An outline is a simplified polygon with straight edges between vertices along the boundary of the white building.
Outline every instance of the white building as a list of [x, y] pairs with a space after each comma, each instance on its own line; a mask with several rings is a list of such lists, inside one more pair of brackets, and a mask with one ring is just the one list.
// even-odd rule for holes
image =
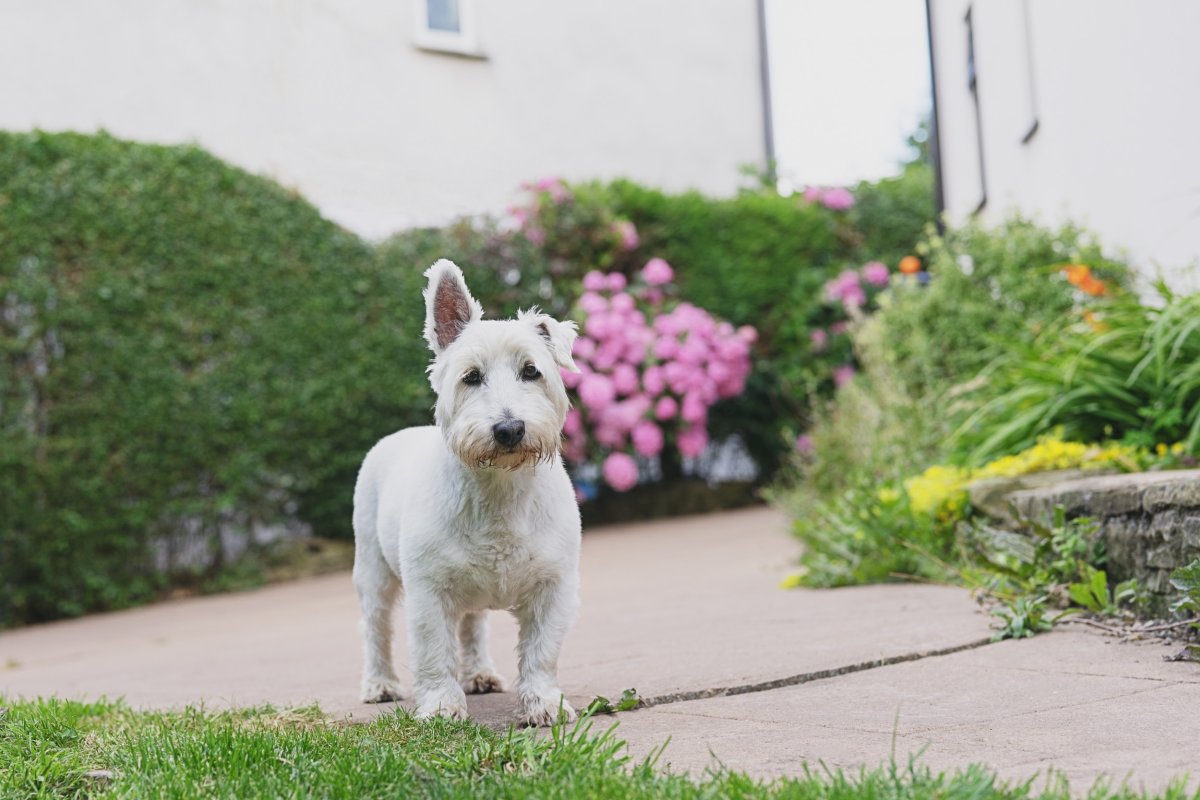
[[372, 237], [473, 212], [501, 212], [513, 199], [520, 182], [554, 174], [570, 179], [627, 177], [672, 190], [692, 188], [720, 195], [736, 191], [741, 165], [766, 166], [771, 146], [762, 51], [761, 1], [732, 0], [4, 0], [0, 13], [0, 129], [105, 130], [121, 138], [164, 143], [195, 142], [227, 160], [295, 188], [335, 220]]
[[1161, 270], [1177, 283], [1195, 283], [1179, 270], [1200, 260], [1200, 15], [1200, 3], [1195, 0], [929, 0], [936, 111], [944, 203], [951, 220], [960, 221], [978, 212], [988, 222], [998, 222], [1014, 209], [1047, 222], [1076, 221], [1097, 232], [1105, 244], [1125, 249], [1146, 275]]

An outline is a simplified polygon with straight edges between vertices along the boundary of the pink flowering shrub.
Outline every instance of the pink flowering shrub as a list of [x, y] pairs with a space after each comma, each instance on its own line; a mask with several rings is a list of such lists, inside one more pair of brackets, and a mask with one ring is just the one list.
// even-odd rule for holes
[[751, 368], [750, 349], [758, 334], [749, 325], [738, 329], [690, 303], [673, 301], [673, 270], [666, 261], [656, 258], [646, 263], [631, 286], [623, 273], [587, 272], [575, 315], [582, 327], [572, 353], [580, 373], [563, 372], [564, 381], [575, 397], [564, 428], [566, 460], [573, 464], [600, 464], [604, 481], [616, 491], [626, 491], [637, 484], [639, 475], [637, 456], [647, 459], [661, 457], [669, 447], [686, 459], [698, 457], [708, 444], [708, 418], [711, 407], [720, 400], [741, 395]]
[[818, 203], [833, 211], [847, 211], [854, 207], [855, 199], [850, 190], [843, 187], [830, 187], [826, 188], [815, 186], [807, 186], [803, 194], [804, 199], [810, 203]]
[[841, 387], [853, 379], [856, 373], [852, 345], [849, 335], [852, 322], [862, 318], [875, 309], [879, 294], [889, 286], [893, 277], [891, 270], [882, 262], [872, 260], [858, 269], [846, 269], [825, 283], [822, 289], [823, 308], [809, 334], [812, 376], [810, 386], [814, 391], [831, 380], [834, 387]]
[[566, 185], [559, 177], [548, 177], [531, 182], [521, 183], [522, 201], [508, 208], [509, 225], [520, 235], [539, 248], [550, 261], [561, 265], [586, 263], [610, 271], [632, 272], [636, 267], [633, 255], [642, 240], [634, 223], [617, 215], [595, 192], [580, 191]]

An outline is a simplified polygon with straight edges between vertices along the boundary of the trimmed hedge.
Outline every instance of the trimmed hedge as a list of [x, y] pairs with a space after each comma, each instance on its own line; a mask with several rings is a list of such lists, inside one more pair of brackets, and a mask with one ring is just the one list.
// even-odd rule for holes
[[373, 250], [276, 184], [231, 167], [196, 148], [137, 145], [102, 135], [2, 133], [0, 142], [0, 386], [0, 626], [123, 606], [149, 598], [169, 579], [160, 570], [182, 546], [208, 548], [211, 563], [221, 562], [221, 531], [281, 523], [299, 517], [321, 534], [346, 532], [354, 470], [380, 432], [427, 421], [432, 400], [424, 380], [420, 265], [379, 264]]

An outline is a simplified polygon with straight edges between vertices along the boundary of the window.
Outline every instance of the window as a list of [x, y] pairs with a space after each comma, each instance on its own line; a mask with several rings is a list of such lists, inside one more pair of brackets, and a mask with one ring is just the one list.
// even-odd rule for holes
[[416, 17], [414, 43], [419, 49], [475, 58], [485, 58], [479, 43], [475, 15], [475, 0], [409, 0], [415, 3]]

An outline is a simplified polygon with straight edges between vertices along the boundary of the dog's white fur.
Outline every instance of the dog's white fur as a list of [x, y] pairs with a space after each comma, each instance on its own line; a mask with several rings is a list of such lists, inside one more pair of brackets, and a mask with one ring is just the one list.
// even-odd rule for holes
[[[362, 606], [365, 644], [362, 698], [367, 703], [401, 699], [391, 655], [391, 610], [403, 587], [417, 715], [467, 716], [466, 694], [505, 690], [487, 651], [487, 609], [509, 609], [519, 621], [518, 717], [524, 724], [543, 725], [576, 716], [557, 684], [556, 672], [561, 643], [577, 612], [580, 518], [573, 489], [559, 455], [562, 428], [569, 405], [558, 367], [575, 370], [570, 351], [576, 335], [574, 323], [561, 323], [533, 309], [506, 321], [482, 321], [482, 309], [469, 293], [460, 269], [448, 260], [440, 260], [427, 271], [425, 338], [435, 356], [428, 375], [437, 397], [434, 427], [409, 428], [384, 438], [366, 456], [355, 489], [353, 519], [356, 543], [354, 582]], [[524, 421], [525, 437], [515, 448], [499, 444], [493, 427], [505, 421]], [[539, 372], [535, 379], [524, 373], [531, 364]]]

